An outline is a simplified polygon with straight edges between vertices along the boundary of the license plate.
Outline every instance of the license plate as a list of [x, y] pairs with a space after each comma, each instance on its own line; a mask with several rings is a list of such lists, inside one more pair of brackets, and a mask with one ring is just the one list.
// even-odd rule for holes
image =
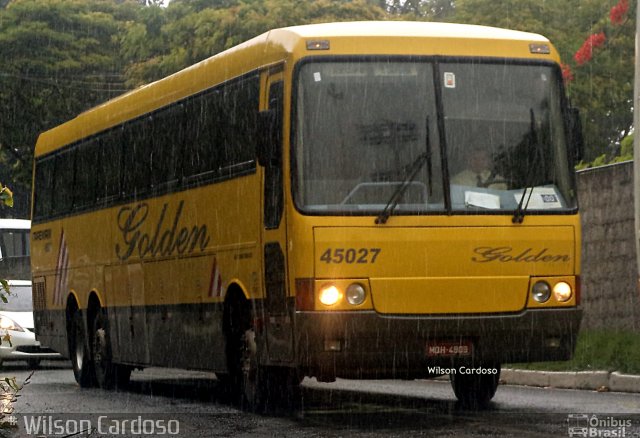
[[469, 356], [472, 354], [473, 346], [472, 342], [468, 340], [462, 340], [457, 342], [441, 341], [431, 341], [427, 343], [427, 357], [439, 357], [462, 356]]

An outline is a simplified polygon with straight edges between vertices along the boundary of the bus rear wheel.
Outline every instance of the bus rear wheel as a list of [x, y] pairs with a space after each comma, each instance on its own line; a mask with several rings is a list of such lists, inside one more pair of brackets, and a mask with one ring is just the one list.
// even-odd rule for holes
[[[491, 400], [495, 394], [499, 383], [500, 371], [500, 364], [497, 365], [485, 366], [474, 368], [479, 370], [496, 371], [495, 373], [488, 373], [484, 374], [480, 373], [465, 374], [459, 373], [452, 373], [450, 377], [453, 390], [462, 407], [466, 409], [478, 410], [487, 408]], [[470, 368], [465, 369], [470, 370]]]
[[122, 387], [127, 385], [131, 374], [131, 369], [132, 368], [112, 363], [112, 354], [107, 315], [104, 311], [99, 311], [94, 320], [93, 329], [93, 354], [96, 382], [99, 387], [105, 389], [112, 389], [116, 387]]
[[80, 310], [76, 310], [71, 317], [71, 322], [68, 335], [69, 343], [69, 351], [71, 359], [74, 376], [78, 384], [83, 388], [95, 386], [95, 375], [89, 345], [84, 326], [84, 320]]

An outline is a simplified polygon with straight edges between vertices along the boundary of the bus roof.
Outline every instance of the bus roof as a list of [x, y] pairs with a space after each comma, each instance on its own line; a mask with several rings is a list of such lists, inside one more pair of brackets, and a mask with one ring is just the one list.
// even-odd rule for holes
[[321, 37], [387, 37], [458, 38], [506, 39], [510, 40], [547, 41], [545, 37], [532, 33], [485, 26], [453, 23], [397, 21], [363, 21], [359, 22], [343, 22], [303, 25], [277, 29], [271, 32], [290, 32], [302, 38]]
[[[536, 34], [483, 26], [447, 23], [388, 21], [370, 22], [347, 22], [301, 25], [272, 30], [153, 83], [142, 86], [83, 113], [63, 124], [41, 134], [36, 145], [35, 155], [40, 156], [135, 118], [212, 87], [219, 83], [268, 66], [308, 56], [373, 54], [386, 55], [413, 55], [468, 56], [533, 59], [544, 59], [559, 62], [558, 53], [545, 37]], [[330, 49], [322, 51], [309, 51], [305, 44], [310, 39], [330, 41]], [[545, 54], [534, 53], [529, 47], [533, 44], [548, 44], [551, 53]]]

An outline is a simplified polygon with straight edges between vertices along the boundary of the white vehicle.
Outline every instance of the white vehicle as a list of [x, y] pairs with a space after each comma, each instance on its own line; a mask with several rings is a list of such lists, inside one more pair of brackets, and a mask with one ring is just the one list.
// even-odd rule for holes
[[41, 346], [40, 342], [36, 340], [34, 329], [29, 241], [30, 220], [8, 219], [0, 219], [0, 278], [8, 280], [10, 291], [7, 304], [0, 302], [0, 363], [11, 360], [24, 360], [32, 367], [38, 366], [41, 360], [61, 358], [59, 354], [48, 348]]

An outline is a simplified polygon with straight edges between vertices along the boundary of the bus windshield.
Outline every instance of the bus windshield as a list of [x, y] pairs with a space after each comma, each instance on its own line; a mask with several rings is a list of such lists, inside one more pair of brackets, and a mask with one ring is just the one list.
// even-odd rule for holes
[[11, 280], [31, 280], [30, 260], [29, 239], [29, 229], [0, 229], [0, 278]]
[[[568, 156], [563, 113], [561, 80], [556, 67], [550, 64], [515, 63], [468, 59], [436, 63], [426, 60], [352, 59], [345, 61], [306, 62], [299, 67], [296, 89], [294, 163], [294, 195], [298, 209], [310, 214], [378, 214], [398, 191], [402, 194], [394, 203], [394, 214], [421, 214], [451, 210], [455, 212], [513, 212], [519, 209], [537, 213], [572, 211], [576, 205], [573, 174]], [[419, 170], [413, 164], [425, 157]]]

